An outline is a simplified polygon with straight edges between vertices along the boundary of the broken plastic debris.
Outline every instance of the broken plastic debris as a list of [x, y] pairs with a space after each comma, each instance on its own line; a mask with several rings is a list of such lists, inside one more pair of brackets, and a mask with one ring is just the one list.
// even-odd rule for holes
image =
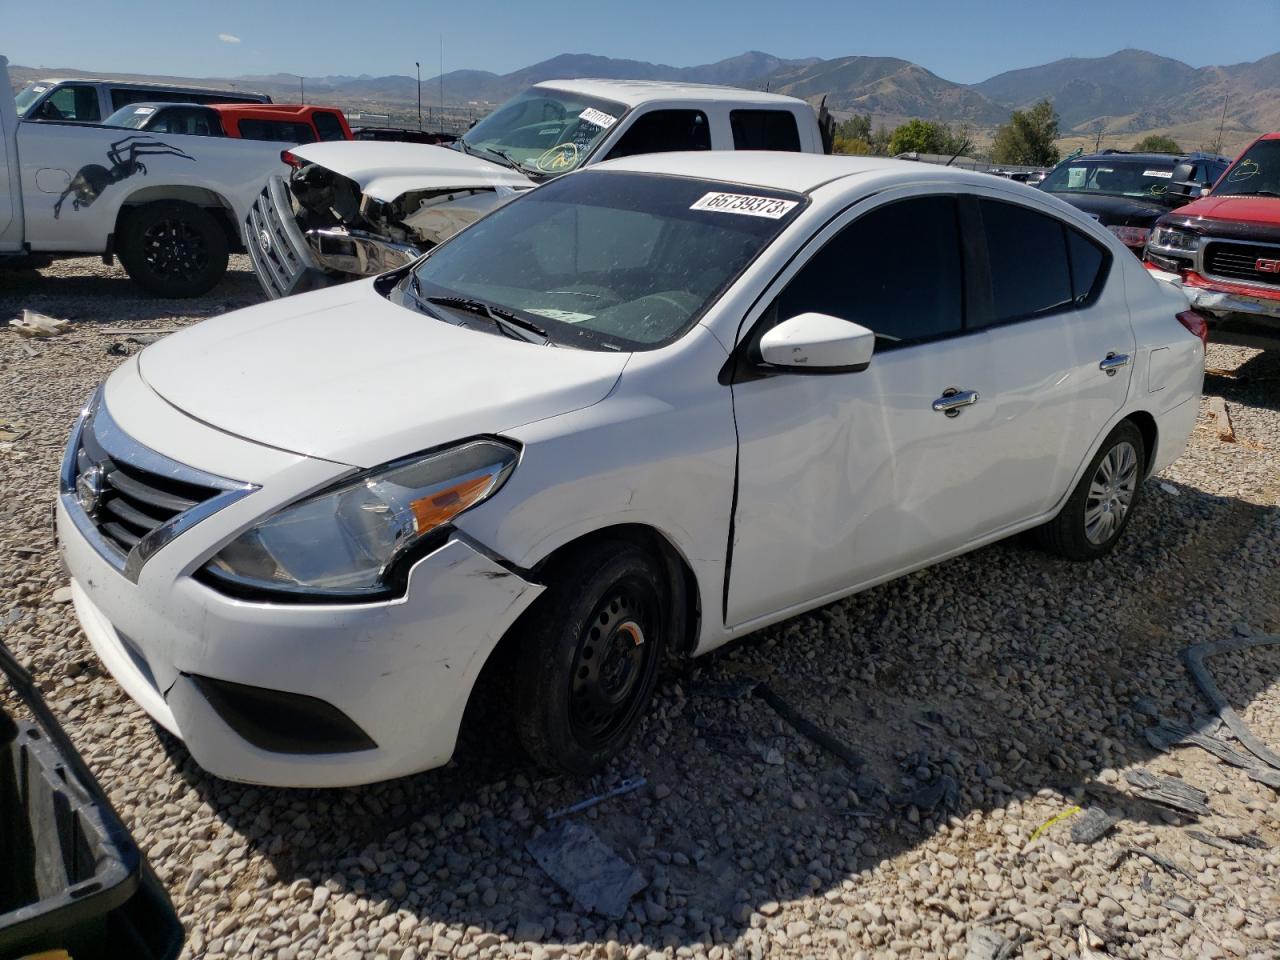
[[1222, 694], [1204, 665], [1204, 658], [1226, 652], [1233, 652], [1252, 647], [1280, 644], [1280, 637], [1269, 634], [1191, 646], [1185, 652], [1185, 660], [1189, 670], [1221, 719], [1240, 742], [1255, 756], [1271, 767], [1280, 769], [1280, 757], [1256, 737]]
[[1162, 481], [1159, 485], [1160, 489], [1166, 493], [1173, 496], [1180, 496], [1180, 491], [1171, 484]]
[[1177, 778], [1156, 776], [1144, 768], [1139, 768], [1125, 773], [1125, 778], [1139, 796], [1168, 807], [1197, 816], [1207, 816], [1213, 813], [1207, 802], [1208, 798], [1207, 793]]
[[554, 811], [548, 811], [545, 818], [550, 820], [589, 809], [608, 799], [629, 793], [645, 785], [648, 781], [643, 777], [624, 779], [617, 787], [574, 804]]
[[1146, 739], [1154, 747], [1166, 753], [1177, 745], [1197, 745], [1225, 763], [1244, 770], [1251, 779], [1280, 791], [1280, 771], [1263, 766], [1247, 755], [1234, 749], [1215, 735], [1162, 719], [1157, 725], [1149, 728], [1145, 732]]
[[20, 336], [27, 337], [46, 338], [58, 336], [70, 329], [70, 322], [64, 319], [57, 319], [33, 310], [24, 309], [22, 318], [10, 321], [10, 325]]
[[648, 885], [636, 867], [624, 861], [587, 826], [572, 820], [561, 820], [554, 826], [528, 842], [525, 847], [540, 867], [581, 905], [616, 921], [624, 916], [632, 898]]
[[1071, 826], [1070, 835], [1072, 841], [1078, 843], [1092, 843], [1107, 833], [1118, 820], [1099, 807], [1093, 807], [1083, 811]]

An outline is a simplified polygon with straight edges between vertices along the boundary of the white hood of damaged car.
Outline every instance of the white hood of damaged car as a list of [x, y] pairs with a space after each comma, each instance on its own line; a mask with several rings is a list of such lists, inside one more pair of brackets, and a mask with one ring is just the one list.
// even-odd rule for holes
[[491, 188], [524, 189], [533, 185], [531, 180], [514, 170], [476, 156], [442, 146], [396, 142], [364, 141], [331, 141], [290, 148], [294, 155], [310, 163], [315, 163], [356, 182], [363, 194], [389, 203], [406, 192], [471, 188]]
[[609, 394], [626, 364], [628, 355], [535, 344], [456, 326], [383, 299], [368, 280], [277, 300], [207, 320], [168, 337], [139, 354], [139, 371], [144, 381], [170, 404], [194, 418], [226, 432], [280, 449], [363, 468], [479, 434], [494, 434], [592, 405]]

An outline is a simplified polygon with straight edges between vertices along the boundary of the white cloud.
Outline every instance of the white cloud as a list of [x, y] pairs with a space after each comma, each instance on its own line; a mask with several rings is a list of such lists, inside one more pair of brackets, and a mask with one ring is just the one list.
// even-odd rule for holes
[[241, 38], [232, 34], [224, 33], [218, 33], [217, 38], [221, 41], [230, 44], [237, 44], [241, 43]]

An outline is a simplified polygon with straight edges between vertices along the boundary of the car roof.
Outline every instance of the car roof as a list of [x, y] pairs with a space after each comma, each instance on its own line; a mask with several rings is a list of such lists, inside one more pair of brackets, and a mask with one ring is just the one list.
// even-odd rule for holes
[[622, 171], [686, 177], [776, 189], [797, 193], [809, 193], [828, 183], [849, 176], [871, 173], [904, 173], [919, 179], [947, 182], [960, 181], [971, 183], [976, 175], [970, 171], [904, 160], [863, 156], [840, 156], [774, 151], [700, 151], [648, 154], [607, 161], [590, 169], [604, 171]]
[[183, 84], [174, 84], [152, 81], [115, 80], [90, 77], [58, 77], [54, 78], [41, 78], [30, 82], [40, 84], [81, 83], [103, 84], [121, 88], [140, 89], [149, 89], [182, 92], [197, 92], [203, 94], [214, 94], [223, 93], [233, 96], [265, 96], [258, 91], [216, 87], [206, 87]]
[[586, 78], [541, 81], [534, 85], [620, 102], [631, 107], [654, 101], [669, 100], [686, 100], [746, 103], [777, 107], [792, 107], [805, 102], [796, 98], [760, 91], [718, 85], [654, 81]]
[[157, 110], [171, 108], [206, 108], [210, 105], [191, 102], [157, 101], [138, 101], [126, 105], [120, 108], [116, 111], [141, 107]]
[[307, 119], [312, 111], [341, 112], [338, 108], [321, 104], [283, 104], [235, 103], [214, 103], [203, 105], [218, 112], [237, 113], [248, 113], [279, 116], [283, 119], [294, 118]]

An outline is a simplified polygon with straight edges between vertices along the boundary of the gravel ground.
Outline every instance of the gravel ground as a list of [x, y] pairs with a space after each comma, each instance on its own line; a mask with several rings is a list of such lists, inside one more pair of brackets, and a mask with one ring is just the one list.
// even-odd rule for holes
[[[1143, 734], [1157, 717], [1206, 727], [1207, 706], [1180, 659], [1187, 644], [1280, 630], [1280, 355], [1213, 346], [1205, 392], [1227, 400], [1238, 441], [1226, 444], [1203, 417], [1183, 458], [1152, 483], [1120, 549], [1102, 562], [1078, 566], [1043, 555], [1021, 540], [1006, 542], [765, 630], [708, 658], [668, 668], [654, 710], [627, 753], [593, 783], [543, 775], [498, 738], [466, 736], [456, 762], [442, 770], [365, 788], [319, 791], [257, 789], [210, 779], [105, 676], [57, 590], [65, 584], [50, 538], [48, 512], [65, 435], [79, 404], [121, 358], [106, 351], [134, 331], [176, 326], [258, 300], [256, 282], [240, 257], [225, 283], [202, 301], [143, 300], [121, 271], [84, 258], [0, 276], [0, 320], [29, 307], [74, 321], [68, 335], [32, 343], [0, 329], [0, 416], [20, 437], [0, 444], [0, 570], [2, 638], [30, 667], [171, 893], [188, 932], [186, 957], [698, 957], [993, 957], [1005, 941], [1011, 957], [1276, 957], [1280, 952], [1280, 806], [1275, 792], [1195, 746], [1158, 753]], [[545, 828], [544, 814], [635, 776], [649, 785], [575, 817], [641, 871], [648, 885], [618, 922], [583, 911], [539, 869], [523, 845]], [[1225, 655], [1209, 661], [1220, 686], [1256, 732], [1280, 749], [1280, 649]], [[1125, 775], [1141, 767], [1204, 789], [1212, 814], [1192, 818], [1139, 798]], [[758, 680], [867, 761], [857, 772], [795, 731], [764, 698], [739, 693]], [[1119, 822], [1096, 842], [1072, 842], [1080, 814], [1042, 826], [1078, 806], [1109, 811]]]

